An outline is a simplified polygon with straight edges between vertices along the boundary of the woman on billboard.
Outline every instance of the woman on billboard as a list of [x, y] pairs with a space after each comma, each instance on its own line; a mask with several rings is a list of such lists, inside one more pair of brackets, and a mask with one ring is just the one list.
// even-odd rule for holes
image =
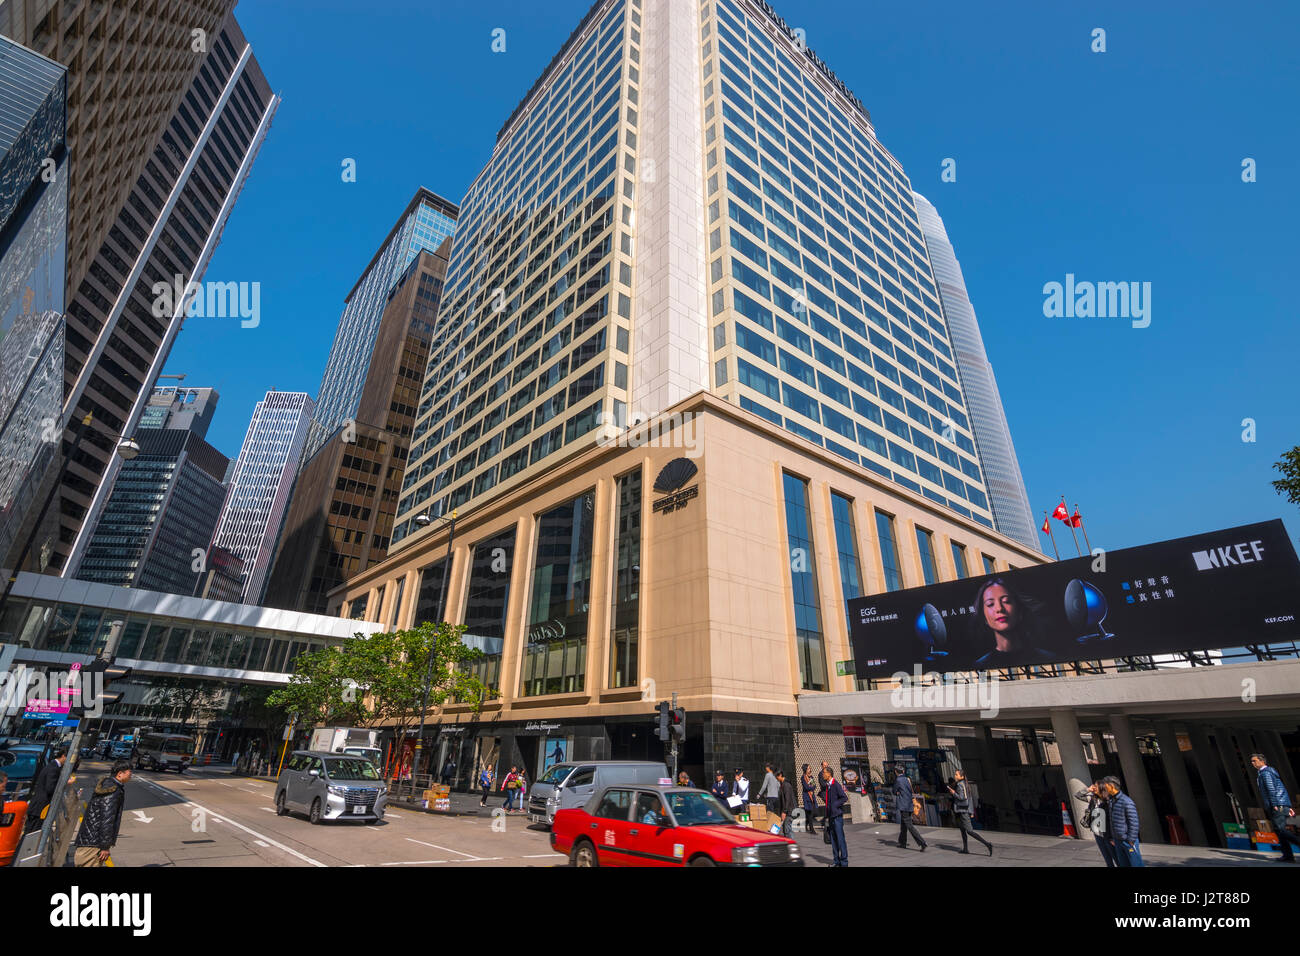
[[1000, 576], [988, 580], [980, 587], [975, 603], [977, 617], [973, 630], [976, 649], [987, 649], [975, 662], [975, 668], [990, 669], [1046, 662], [1054, 659], [1056, 655], [1039, 646], [1037, 622], [1038, 603], [1026, 597], [1007, 585]]

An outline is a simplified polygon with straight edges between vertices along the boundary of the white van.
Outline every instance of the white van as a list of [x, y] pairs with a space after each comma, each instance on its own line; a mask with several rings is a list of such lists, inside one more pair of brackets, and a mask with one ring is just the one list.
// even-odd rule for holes
[[671, 781], [665, 763], [630, 761], [588, 761], [559, 763], [549, 768], [541, 778], [528, 786], [528, 813], [532, 821], [550, 825], [559, 809], [583, 806], [593, 793], [615, 785], [669, 785]]

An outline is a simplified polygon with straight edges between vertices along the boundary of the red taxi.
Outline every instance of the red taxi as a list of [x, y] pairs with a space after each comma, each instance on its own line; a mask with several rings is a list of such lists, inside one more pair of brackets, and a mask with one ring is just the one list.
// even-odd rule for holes
[[595, 795], [582, 807], [557, 811], [550, 836], [552, 849], [569, 857], [571, 865], [581, 867], [614, 866], [804, 866], [804, 861], [797, 842], [738, 824], [727, 808], [712, 794], [701, 790], [668, 786], [628, 785], [610, 787]]

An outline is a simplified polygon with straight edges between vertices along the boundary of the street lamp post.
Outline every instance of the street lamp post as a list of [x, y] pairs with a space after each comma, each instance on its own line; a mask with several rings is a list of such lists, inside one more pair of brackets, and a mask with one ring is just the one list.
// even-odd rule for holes
[[[0, 597], [0, 615], [2, 615], [17, 577], [29, 555], [31, 549], [52, 503], [62, 486], [69, 464], [79, 447], [85, 429], [91, 425], [94, 413], [89, 413], [78, 421], [73, 436], [72, 447], [61, 463], [58, 473], [17, 558]], [[132, 438], [122, 438], [116, 448], [116, 454], [126, 462], [136, 458], [140, 451], [139, 445]]]
[[[419, 730], [414, 750], [411, 779], [413, 786], [422, 762], [425, 724], [434, 660], [434, 647], [429, 648], [423, 691]], [[449, 533], [447, 545], [447, 555], [440, 589], [439, 610], [439, 619], [445, 619], [447, 587], [451, 571], [454, 534], [457, 511], [452, 509], [449, 519]], [[414, 521], [422, 527], [429, 527], [435, 519], [426, 513], [417, 516]]]

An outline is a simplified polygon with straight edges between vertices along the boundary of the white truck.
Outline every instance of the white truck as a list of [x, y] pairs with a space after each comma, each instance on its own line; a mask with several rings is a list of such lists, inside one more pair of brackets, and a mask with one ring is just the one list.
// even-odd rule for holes
[[313, 731], [309, 748], [314, 751], [332, 753], [341, 753], [358, 756], [368, 759], [378, 767], [382, 767], [383, 757], [381, 749], [377, 746], [379, 731], [369, 729], [336, 727], [338, 728], [318, 728]]

